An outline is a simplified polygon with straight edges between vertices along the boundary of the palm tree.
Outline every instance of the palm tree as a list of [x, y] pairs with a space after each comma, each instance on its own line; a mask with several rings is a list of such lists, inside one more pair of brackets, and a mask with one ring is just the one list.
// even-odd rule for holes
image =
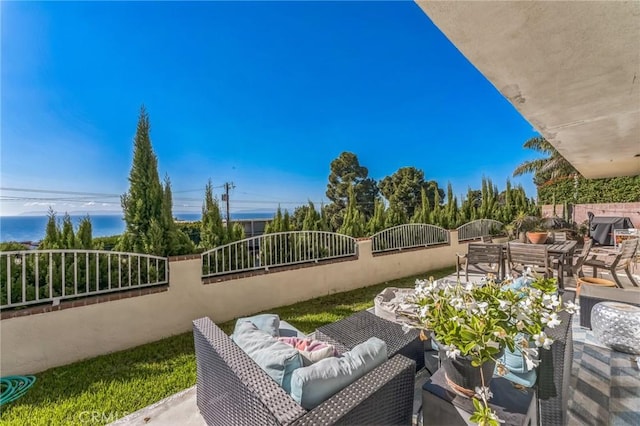
[[533, 181], [538, 186], [542, 185], [550, 180], [562, 177], [581, 175], [547, 140], [541, 137], [535, 137], [526, 141], [522, 147], [530, 149], [546, 155], [546, 157], [524, 162], [516, 167], [512, 176], [519, 176], [528, 173], [534, 173]]

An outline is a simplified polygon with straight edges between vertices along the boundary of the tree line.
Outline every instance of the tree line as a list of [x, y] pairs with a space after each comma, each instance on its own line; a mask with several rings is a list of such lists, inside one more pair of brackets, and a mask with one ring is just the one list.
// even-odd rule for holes
[[[367, 167], [361, 165], [356, 154], [345, 151], [331, 162], [326, 193], [329, 203], [316, 207], [312, 202], [295, 208], [292, 214], [278, 207], [273, 219], [266, 226], [265, 233], [305, 230], [332, 231], [355, 237], [365, 237], [390, 227], [407, 223], [427, 223], [451, 229], [473, 220], [487, 218], [509, 223], [520, 217], [539, 214], [539, 208], [520, 185], [514, 187], [508, 179], [502, 192], [490, 179], [483, 179], [479, 188], [469, 188], [460, 201], [455, 195], [450, 183], [444, 191], [435, 180], [427, 180], [423, 171], [414, 167], [403, 167], [379, 181], [369, 177]], [[194, 223], [178, 223], [173, 219], [171, 181], [167, 175], [162, 183], [158, 171], [157, 159], [151, 144], [149, 115], [143, 105], [140, 110], [133, 146], [133, 159], [129, 177], [129, 190], [120, 197], [126, 226], [123, 235], [104, 238], [92, 238], [91, 217], [85, 216], [75, 231], [68, 213], [59, 221], [54, 211], [50, 209], [44, 239], [38, 247], [44, 249], [105, 249], [170, 256], [206, 250], [245, 238], [243, 227], [238, 223], [225, 226], [218, 201], [214, 195], [211, 180], [206, 184], [200, 222]], [[638, 201], [640, 197], [640, 176], [585, 181], [545, 138], [535, 137], [525, 142], [524, 147], [542, 153], [545, 157], [523, 163], [514, 170], [514, 176], [532, 172], [542, 202], [563, 204], [591, 198], [604, 201], [603, 194], [610, 193], [608, 201]], [[15, 244], [3, 243], [2, 250], [16, 250]], [[617, 191], [601, 191], [602, 187]], [[583, 196], [576, 198], [581, 188]]]

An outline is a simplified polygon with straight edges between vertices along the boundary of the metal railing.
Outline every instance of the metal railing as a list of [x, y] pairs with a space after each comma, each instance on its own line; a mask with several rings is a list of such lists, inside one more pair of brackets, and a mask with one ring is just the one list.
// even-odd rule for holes
[[354, 238], [341, 234], [319, 231], [294, 231], [266, 234], [241, 240], [212, 249], [202, 254], [203, 278], [233, 273], [262, 269], [267, 270], [271, 267], [283, 266], [336, 258], [350, 257], [357, 255], [357, 244]]
[[424, 247], [432, 245], [446, 244], [449, 243], [449, 231], [443, 228], [434, 225], [426, 224], [405, 224], [386, 229], [375, 234], [371, 237], [373, 253], [417, 247]]
[[480, 219], [464, 224], [457, 228], [458, 234], [458, 242], [477, 239], [483, 236], [489, 236], [501, 231], [504, 225], [503, 223], [492, 219]]
[[146, 287], [168, 283], [168, 263], [167, 258], [143, 254], [93, 250], [33, 250], [29, 251], [12, 251], [0, 252], [0, 309], [19, 307], [48, 302], [56, 304], [62, 300]]

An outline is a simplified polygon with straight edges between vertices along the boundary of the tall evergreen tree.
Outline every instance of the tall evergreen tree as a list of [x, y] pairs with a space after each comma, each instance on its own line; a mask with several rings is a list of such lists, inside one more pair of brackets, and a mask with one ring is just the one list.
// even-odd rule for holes
[[89, 215], [85, 215], [80, 222], [76, 236], [78, 242], [78, 246], [83, 249], [93, 249], [92, 224]]
[[39, 246], [39, 248], [44, 249], [57, 249], [61, 248], [60, 240], [61, 238], [61, 234], [57, 220], [55, 212], [50, 206], [47, 215], [48, 217], [45, 234], [45, 237]]
[[157, 163], [157, 157], [153, 151], [150, 136], [150, 126], [148, 113], [143, 105], [140, 110], [136, 133], [134, 139], [133, 161], [129, 176], [130, 190], [121, 196], [121, 203], [123, 210], [126, 229], [119, 243], [119, 248], [124, 251], [145, 252], [148, 248], [157, 245], [150, 242], [150, 238], [146, 237], [152, 225], [152, 220], [155, 219], [156, 223], [153, 233], [153, 239], [158, 238], [158, 225], [162, 230], [162, 215], [163, 191], [158, 174]]
[[384, 203], [381, 199], [377, 199], [375, 202], [374, 214], [373, 215], [367, 224], [368, 235], [372, 235], [385, 229], [386, 215], [386, 211]]
[[402, 216], [412, 218], [415, 212], [420, 206], [422, 189], [425, 188], [430, 204], [433, 204], [436, 192], [443, 198], [444, 193], [433, 180], [428, 182], [424, 180], [424, 172], [414, 167], [402, 167], [393, 174], [382, 179], [378, 185], [382, 194], [389, 202], [389, 208], [394, 211], [402, 212]]
[[353, 187], [356, 199], [356, 206], [358, 210], [364, 214], [365, 219], [369, 219], [373, 214], [375, 200], [378, 196], [379, 191], [375, 180], [368, 177], [368, 169], [360, 164], [356, 155], [350, 152], [342, 152], [339, 157], [333, 160], [330, 165], [330, 169], [329, 182], [327, 186], [326, 196], [332, 202], [324, 208], [329, 220], [330, 227], [335, 230], [341, 226], [349, 198], [348, 192], [350, 187]]
[[451, 183], [448, 183], [447, 194], [447, 203], [443, 217], [443, 226], [447, 229], [452, 229], [456, 227], [458, 223], [459, 219], [458, 210], [457, 199], [454, 195]]
[[201, 230], [200, 234], [201, 238], [200, 244], [202, 248], [211, 249], [222, 244], [224, 240], [224, 228], [222, 222], [222, 218], [218, 202], [216, 198], [214, 198], [212, 183], [210, 179], [205, 188], [205, 199], [202, 209]]
[[177, 227], [174, 219], [172, 210], [173, 206], [171, 184], [169, 176], [166, 175], [163, 190], [162, 217], [161, 227], [162, 226], [166, 241], [164, 255], [176, 255], [192, 253], [195, 247], [189, 236]]
[[431, 208], [429, 200], [426, 189], [423, 187], [421, 190], [421, 197], [420, 208], [416, 209], [413, 217], [412, 218], [412, 223], [429, 223], [430, 220]]
[[343, 234], [348, 235], [355, 238], [364, 236], [365, 230], [365, 226], [364, 215], [358, 210], [355, 191], [353, 186], [348, 189], [349, 201], [345, 211], [344, 220], [339, 232]]
[[76, 246], [74, 231], [72, 221], [70, 215], [66, 212], [64, 213], [62, 224], [62, 229], [60, 237], [60, 248], [69, 249], [74, 249]]

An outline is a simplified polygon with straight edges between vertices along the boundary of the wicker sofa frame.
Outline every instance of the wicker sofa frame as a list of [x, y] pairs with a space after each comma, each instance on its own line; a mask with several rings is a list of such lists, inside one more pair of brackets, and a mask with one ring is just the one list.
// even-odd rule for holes
[[[573, 360], [573, 344], [572, 325], [573, 315], [564, 311], [559, 314], [559, 318], [562, 322], [558, 327], [545, 329], [545, 333], [554, 340], [550, 350], [540, 349], [540, 356], [541, 363], [538, 368], [538, 376], [536, 384], [539, 409], [539, 423], [544, 426], [551, 425], [565, 425], [569, 422], [567, 417], [571, 371]], [[562, 296], [563, 302], [574, 301], [575, 295], [571, 292], [565, 292]]]
[[197, 370], [197, 405], [207, 425], [318, 425], [347, 424], [390, 425], [411, 424], [415, 378], [415, 362], [401, 355], [394, 356], [312, 410], [307, 411], [298, 404], [277, 384], [209, 318], [200, 318], [193, 322]]

